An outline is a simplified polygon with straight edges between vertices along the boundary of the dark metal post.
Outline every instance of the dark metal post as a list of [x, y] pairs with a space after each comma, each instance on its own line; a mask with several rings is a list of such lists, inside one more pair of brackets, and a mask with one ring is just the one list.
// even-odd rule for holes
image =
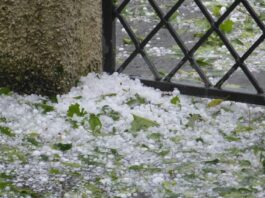
[[116, 43], [115, 39], [116, 35], [116, 30], [115, 26], [116, 22], [113, 10], [114, 6], [113, 4], [113, 0], [102, 0], [102, 20], [103, 28], [102, 26], [103, 31], [102, 42], [103, 64], [103, 71], [104, 71], [111, 74], [115, 71], [115, 53]]

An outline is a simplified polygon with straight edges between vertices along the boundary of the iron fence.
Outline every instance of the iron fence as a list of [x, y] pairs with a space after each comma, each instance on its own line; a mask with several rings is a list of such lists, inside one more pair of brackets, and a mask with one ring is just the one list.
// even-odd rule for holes
[[[159, 22], [147, 35], [144, 39], [140, 40], [133, 31], [125, 17], [121, 13], [131, 1], [129, 0], [123, 0], [120, 4], [115, 6], [113, 0], [102, 0], [103, 13], [103, 53], [104, 71], [110, 73], [117, 72], [122, 73], [137, 55], [141, 55], [143, 59], [148, 66], [153, 76], [153, 80], [140, 79], [145, 85], [154, 87], [166, 91], [171, 91], [175, 88], [178, 88], [182, 94], [204, 97], [215, 98], [221, 98], [229, 100], [250, 103], [254, 104], [265, 105], [265, 97], [263, 88], [249, 69], [245, 62], [249, 57], [265, 39], [265, 25], [251, 5], [247, 0], [235, 0], [216, 21], [201, 0], [194, 0], [200, 11], [210, 24], [210, 28], [202, 35], [197, 43], [190, 49], [185, 44], [169, 20], [185, 1], [186, 0], [178, 0], [170, 9], [167, 13], [164, 13], [155, 0], [147, 0], [159, 18]], [[243, 55], [239, 55], [239, 54], [228, 39], [226, 34], [221, 30], [220, 26], [235, 9], [238, 5], [243, 5], [254, 20], [262, 32], [261, 36], [255, 41]], [[209, 79], [198, 63], [194, 56], [195, 52], [200, 48], [213, 33], [217, 34], [234, 59], [235, 63], [220, 79], [218, 82], [213, 84]], [[145, 48], [148, 43], [157, 33], [162, 28], [166, 28], [169, 32], [178, 46], [184, 54], [182, 58], [166, 76], [161, 76], [145, 49]], [[115, 57], [116, 39], [116, 20], [119, 20], [122, 26], [126, 31], [135, 47], [135, 49], [121, 65], [116, 65]], [[246, 91], [228, 90], [222, 88], [223, 85], [232, 75], [237, 69], [241, 69], [255, 89], [256, 93], [251, 93]], [[189, 62], [192, 67], [199, 75], [204, 84], [202, 87], [194, 84], [189, 84], [184, 82], [176, 83], [171, 82], [172, 77], [181, 69], [186, 62]]]

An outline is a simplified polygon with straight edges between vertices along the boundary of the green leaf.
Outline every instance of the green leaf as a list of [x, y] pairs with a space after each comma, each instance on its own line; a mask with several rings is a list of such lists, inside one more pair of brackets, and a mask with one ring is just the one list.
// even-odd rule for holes
[[123, 44], [130, 45], [134, 44], [133, 43], [133, 41], [129, 38], [123, 38]]
[[175, 12], [170, 18], [169, 21], [173, 21], [176, 20], [179, 15], [179, 12]]
[[202, 171], [207, 174], [208, 173], [219, 174], [223, 171], [215, 168], [211, 168], [205, 167], [207, 168], [203, 168]]
[[11, 95], [11, 90], [9, 88], [5, 87], [1, 87], [0, 90], [0, 95]]
[[186, 127], [189, 127], [194, 128], [196, 122], [200, 122], [204, 120], [203, 119], [201, 115], [199, 114], [190, 114], [188, 120], [189, 118], [188, 124], [187, 122]]
[[251, 198], [254, 196], [250, 196], [252, 191], [250, 189], [244, 188], [225, 187], [216, 187], [218, 188], [214, 188], [213, 190], [219, 193], [220, 196], [227, 198], [233, 197], [234, 198]]
[[116, 172], [114, 170], [110, 172], [109, 175], [113, 181], [115, 181], [119, 179], [119, 178]]
[[193, 36], [195, 38], [200, 38], [205, 34], [198, 32], [196, 33], [194, 33]]
[[224, 135], [224, 139], [230, 142], [240, 141], [241, 139], [238, 137], [237, 137], [230, 135]]
[[231, 41], [239, 45], [244, 46], [244, 43], [238, 38], [235, 39]]
[[61, 171], [60, 170], [55, 168], [51, 168], [49, 171], [49, 174], [56, 175], [61, 173]]
[[170, 152], [170, 150], [163, 150], [159, 152], [156, 153], [160, 156], [163, 157], [167, 156]]
[[49, 96], [49, 100], [53, 103], [58, 103], [58, 101], [57, 96]]
[[103, 190], [95, 184], [91, 182], [87, 183], [86, 182], [85, 186], [92, 194], [92, 198], [98, 198], [107, 197], [103, 194], [105, 194], [104, 190]]
[[102, 124], [99, 118], [99, 117], [94, 114], [90, 114], [89, 122], [90, 126], [90, 127], [93, 133], [98, 134], [99, 134], [102, 127]]
[[57, 153], [55, 154], [53, 154], [52, 157], [52, 161], [54, 162], [58, 162], [61, 158], [59, 154]]
[[145, 144], [140, 144], [139, 146], [142, 148], [149, 149], [147, 150], [151, 149]]
[[78, 96], [74, 97], [74, 99], [81, 99], [83, 97], [81, 96]]
[[21, 196], [26, 197], [31, 196], [29, 197], [36, 198], [40, 198], [44, 196], [42, 196], [36, 192], [35, 192], [32, 190], [28, 188], [18, 188], [17, 186], [15, 191], [21, 195]]
[[54, 144], [52, 148], [58, 150], [63, 151], [67, 151], [71, 149], [72, 148], [72, 144], [56, 143], [58, 144]]
[[171, 141], [177, 144], [181, 142], [180, 141], [182, 140], [182, 137], [178, 135], [175, 136], [170, 138]]
[[1, 134], [11, 137], [15, 137], [15, 133], [13, 133], [11, 129], [7, 127], [4, 127], [0, 126], [0, 134]]
[[84, 155], [80, 155], [78, 156], [79, 160], [80, 160], [87, 165], [98, 166], [102, 166], [103, 164], [102, 162], [96, 161], [97, 156]]
[[11, 182], [7, 182], [3, 181], [0, 180], [0, 192], [8, 187], [12, 186], [12, 183]]
[[68, 120], [73, 128], [76, 129], [79, 127], [79, 123], [75, 120], [69, 119]]
[[145, 169], [144, 166], [145, 165], [132, 165], [131, 167], [130, 165], [128, 169], [130, 170], [137, 171], [141, 171]]
[[234, 22], [231, 20], [229, 19], [227, 20], [223, 23], [220, 25], [220, 30], [221, 30], [226, 33], [228, 33], [232, 32], [234, 26]]
[[262, 160], [263, 173], [264, 175], [265, 173], [265, 159]]
[[37, 139], [37, 138], [29, 136], [28, 135], [25, 139], [25, 140], [35, 146], [39, 146], [40, 144], [40, 143]]
[[132, 106], [144, 104], [146, 104], [146, 99], [142, 97], [138, 94], [137, 95], [136, 93], [134, 98], [130, 98], [126, 103], [127, 105]]
[[171, 190], [170, 189], [177, 184], [176, 181], [164, 181], [162, 184], [163, 188], [166, 189], [166, 190], [171, 192]]
[[157, 141], [161, 139], [160, 138], [163, 136], [159, 133], [153, 133], [148, 136], [148, 137], [153, 140]]
[[244, 132], [249, 132], [253, 130], [254, 130], [254, 128], [250, 126], [246, 126], [238, 125], [232, 132], [232, 133], [237, 134]]
[[158, 74], [159, 72], [160, 76], [165, 77], [167, 75], [166, 72], [162, 71], [158, 71]]
[[157, 167], [152, 167], [148, 166], [145, 170], [145, 172], [148, 172], [152, 174], [153, 173], [161, 173], [162, 169]]
[[35, 107], [41, 110], [42, 110], [42, 112], [46, 114], [47, 113], [55, 110], [54, 107], [45, 103], [38, 103], [34, 105], [36, 106]]
[[77, 103], [73, 104], [71, 104], [68, 109], [67, 114], [68, 117], [73, 117], [75, 115], [81, 117], [85, 116], [87, 114], [85, 110], [82, 108], [79, 107], [81, 106]]
[[170, 102], [172, 102], [170, 103], [176, 105], [180, 106], [181, 102], [179, 97], [177, 96], [176, 96], [172, 98]]
[[115, 4], [118, 3], [118, 0], [113, 0], [114, 5]]
[[233, 148], [227, 149], [225, 150], [232, 154], [236, 156], [242, 153], [243, 151], [242, 150], [235, 147], [231, 147]]
[[120, 113], [116, 111], [113, 110], [110, 106], [106, 105], [102, 107], [102, 112], [103, 114], [108, 116], [112, 118], [114, 121], [118, 121], [120, 118]]
[[224, 100], [222, 99], [212, 99], [214, 100], [210, 100], [212, 101], [208, 103], [207, 106], [209, 108], [215, 107], [221, 104]]
[[66, 166], [73, 168], [79, 168], [82, 166], [80, 164], [72, 162], [62, 162], [63, 165]]
[[[124, 38], [123, 39], [123, 44], [128, 45], [132, 45], [133, 44], [133, 40], [131, 38], [127, 37], [126, 37]], [[141, 36], [137, 36], [138, 41], [141, 41], [139, 42], [143, 41], [144, 38]]]
[[209, 50], [206, 51], [212, 51], [215, 47], [220, 46], [220, 48], [223, 44], [223, 43], [220, 38], [217, 34], [212, 34], [208, 39], [205, 44], [204, 47]]
[[174, 45], [172, 48], [172, 52], [173, 51], [175, 56], [178, 57], [182, 57], [184, 55], [182, 51], [179, 47], [178, 45]]
[[206, 164], [215, 164], [213, 165], [220, 163], [220, 160], [218, 159], [213, 159], [215, 160], [205, 161]]
[[254, 154], [256, 155], [262, 152], [265, 152], [265, 145], [263, 144], [259, 145], [254, 145], [249, 148], [249, 149], [253, 150]]
[[204, 58], [198, 58], [196, 61], [199, 66], [202, 67], [211, 66], [211, 65], [210, 61]]
[[240, 160], [239, 163], [241, 166], [251, 166], [251, 162], [248, 160]]
[[221, 11], [222, 5], [215, 5], [212, 10], [212, 12], [214, 16], [219, 17], [221, 15]]
[[43, 155], [40, 155], [41, 160], [46, 162], [49, 161], [49, 156], [47, 155], [41, 154]]
[[200, 138], [196, 138], [195, 141], [198, 142], [204, 143], [204, 141], [202, 137], [198, 137]]
[[105, 94], [101, 96], [101, 100], [102, 98], [103, 100], [107, 97], [113, 97], [118, 95], [115, 93], [107, 93], [109, 94]]
[[131, 130], [133, 131], [137, 131], [135, 132], [142, 130], [152, 127], [157, 127], [160, 125], [157, 122], [141, 117], [133, 114], [133, 118], [134, 118], [133, 122], [131, 124]]
[[110, 151], [112, 154], [112, 155], [117, 156], [119, 155], [118, 150], [116, 149], [111, 148]]
[[[6, 145], [1, 145], [0, 143], [0, 149], [1, 153], [5, 156], [4, 160], [8, 162], [13, 162], [18, 160], [23, 163], [26, 163], [28, 160], [26, 155], [21, 151], [13, 147]], [[0, 156], [0, 161], [4, 159], [1, 159], [1, 154]]]
[[4, 180], [9, 179], [13, 179], [14, 177], [8, 174], [1, 172], [0, 173], [0, 182], [1, 180], [2, 179], [6, 179]]
[[7, 122], [7, 119], [4, 117], [0, 117], [0, 123], [3, 122]]

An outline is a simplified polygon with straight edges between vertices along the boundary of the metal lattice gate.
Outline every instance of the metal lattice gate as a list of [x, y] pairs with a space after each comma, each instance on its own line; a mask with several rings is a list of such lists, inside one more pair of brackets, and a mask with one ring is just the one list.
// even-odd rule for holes
[[[141, 39], [138, 38], [122, 13], [125, 8], [131, 1], [127, 0], [120, 1], [120, 4], [115, 6], [114, 0], [102, 0], [103, 10], [103, 47], [104, 71], [109, 73], [118, 72], [122, 72], [137, 55], [141, 55], [143, 59], [148, 66], [153, 76], [153, 80], [140, 79], [145, 85], [154, 87], [166, 91], [170, 91], [177, 87], [182, 94], [213, 98], [223, 98], [229, 100], [265, 105], [265, 97], [263, 88], [249, 69], [245, 62], [249, 57], [265, 39], [265, 25], [251, 5], [247, 0], [234, 0], [230, 6], [215, 21], [215, 19], [201, 0], [194, 0], [200, 11], [210, 24], [210, 26], [191, 49], [189, 50], [169, 20], [173, 15], [186, 0], [179, 0], [173, 5], [167, 13], [164, 13], [155, 0], [147, 0], [159, 19], [160, 22], [149, 32], [145, 38]], [[240, 55], [230, 42], [225, 33], [221, 30], [220, 26], [227, 18], [240, 4], [245, 8], [262, 32], [261, 36], [253, 43], [243, 55]], [[194, 56], [195, 53], [213, 33], [217, 34], [234, 59], [235, 63], [214, 85], [209, 79]], [[161, 76], [155, 65], [149, 57], [145, 49], [146, 45], [157, 33], [162, 28], [166, 28], [183, 53], [183, 57], [165, 76]], [[116, 65], [115, 57], [116, 39], [116, 20], [118, 19], [130, 38], [135, 48], [134, 50], [121, 65]], [[232, 90], [227, 90], [222, 88], [223, 85], [232, 75], [238, 69], [242, 70], [244, 74], [254, 87], [256, 93], [252, 93]], [[172, 77], [181, 69], [186, 62], [189, 62], [192, 67], [198, 74], [200, 78], [203, 82], [203, 86], [199, 86], [182, 82], [178, 83], [171, 82]]]

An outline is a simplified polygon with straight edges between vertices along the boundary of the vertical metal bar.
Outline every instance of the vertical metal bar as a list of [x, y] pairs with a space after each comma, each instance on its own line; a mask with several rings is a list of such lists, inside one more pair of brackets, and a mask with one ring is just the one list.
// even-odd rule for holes
[[116, 21], [115, 17], [113, 13], [114, 6], [113, 4], [113, 0], [102, 0], [102, 23], [103, 27], [102, 28], [103, 32], [102, 39], [102, 50], [103, 58], [102, 56], [103, 64], [103, 71], [104, 71], [111, 74], [115, 71], [115, 67], [116, 61], [115, 62], [116, 36]]

